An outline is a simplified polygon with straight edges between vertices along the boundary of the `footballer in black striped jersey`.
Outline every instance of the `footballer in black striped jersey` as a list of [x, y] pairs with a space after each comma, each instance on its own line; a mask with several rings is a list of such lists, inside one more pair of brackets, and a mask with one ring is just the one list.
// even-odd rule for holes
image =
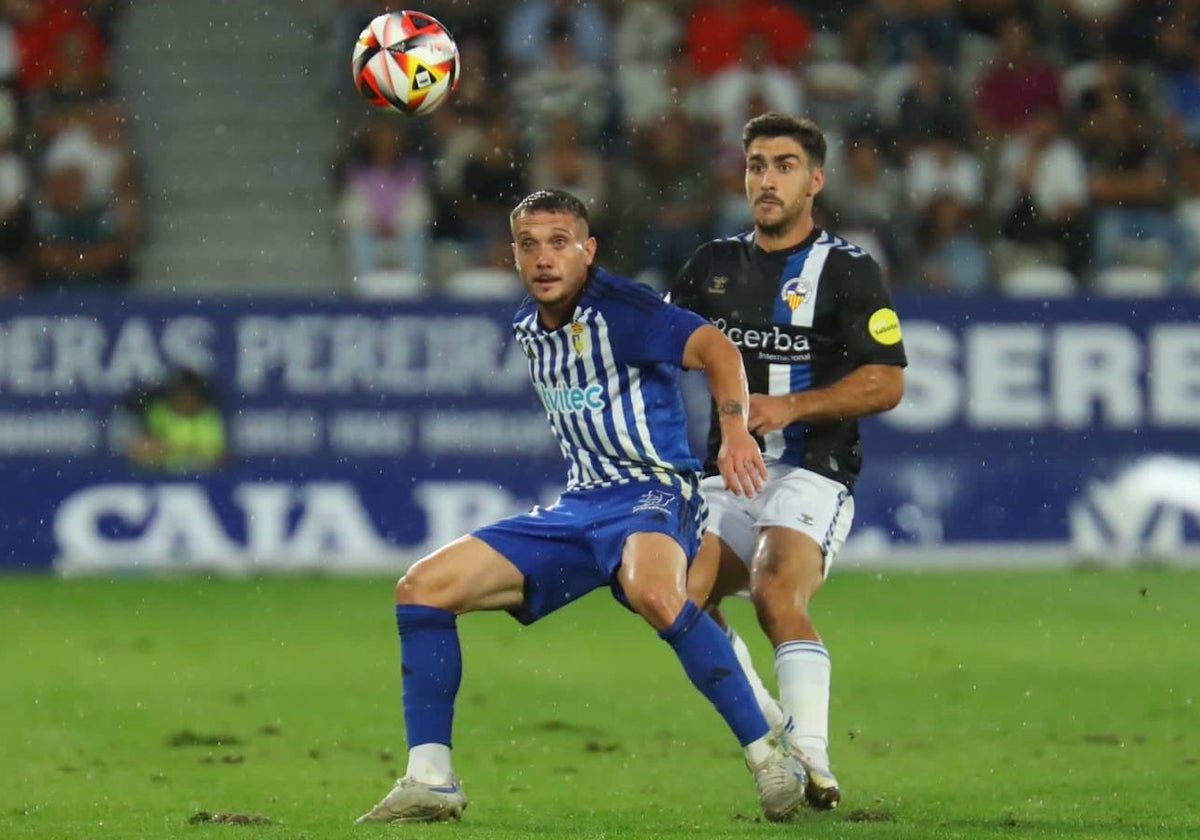
[[[875, 259], [851, 243], [814, 225], [812, 203], [824, 184], [825, 138], [810, 119], [767, 113], [748, 122], [742, 135], [746, 155], [745, 188], [755, 224], [751, 233], [703, 244], [684, 267], [670, 291], [670, 300], [707, 318], [740, 348], [751, 394], [747, 424], [760, 440], [768, 470], [767, 488], [753, 499], [726, 492], [720, 481], [704, 480], [710, 507], [709, 528], [689, 576], [689, 595], [713, 609], [723, 596], [749, 588], [761, 626], [774, 645], [780, 700], [772, 698], [755, 674], [743, 642], [728, 630], [767, 718], [808, 770], [807, 800], [818, 809], [834, 808], [842, 797], [828, 755], [829, 657], [807, 609], [848, 533], [853, 516], [852, 488], [862, 463], [857, 417], [892, 409], [901, 399], [906, 360], [898, 318]], [[705, 472], [712, 476], [720, 444], [719, 435], [710, 440]]]

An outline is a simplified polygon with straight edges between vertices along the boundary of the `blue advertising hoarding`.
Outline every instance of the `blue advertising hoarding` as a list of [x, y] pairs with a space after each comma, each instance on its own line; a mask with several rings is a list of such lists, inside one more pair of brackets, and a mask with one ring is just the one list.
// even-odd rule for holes
[[[415, 304], [237, 299], [198, 303], [82, 298], [5, 302], [0, 308], [0, 475], [5, 511], [0, 530], [0, 568], [90, 571], [169, 568], [394, 570], [477, 524], [554, 497], [566, 471], [509, 330], [511, 305], [434, 300]], [[848, 562], [1085, 556], [1102, 558], [1191, 556], [1200, 545], [1200, 300], [1014, 301], [994, 299], [902, 298], [898, 302], [910, 361], [905, 399], [897, 411], [864, 423], [866, 466], [856, 492], [857, 519], [843, 558]], [[223, 468], [203, 476], [156, 474], [132, 466], [123, 454], [128, 431], [121, 407], [127, 394], [183, 366], [201, 371], [212, 379], [226, 423], [231, 457]]]

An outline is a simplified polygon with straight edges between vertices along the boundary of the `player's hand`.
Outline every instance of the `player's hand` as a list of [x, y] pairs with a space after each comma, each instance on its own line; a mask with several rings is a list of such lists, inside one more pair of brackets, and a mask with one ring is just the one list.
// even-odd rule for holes
[[767, 469], [757, 442], [745, 428], [730, 429], [724, 436], [717, 460], [717, 466], [724, 480], [725, 488], [737, 495], [743, 495], [750, 498], [760, 492], [767, 478]]
[[785, 427], [795, 420], [789, 400], [789, 395], [772, 396], [761, 394], [749, 394], [749, 410], [747, 420], [747, 425], [750, 431], [760, 436]]

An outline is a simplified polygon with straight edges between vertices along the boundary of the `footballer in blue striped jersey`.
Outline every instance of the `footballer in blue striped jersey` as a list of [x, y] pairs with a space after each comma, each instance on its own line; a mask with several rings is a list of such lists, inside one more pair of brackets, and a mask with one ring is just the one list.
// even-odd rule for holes
[[511, 213], [514, 261], [529, 294], [514, 318], [515, 337], [528, 356], [531, 378], [568, 465], [567, 487], [555, 503], [480, 528], [416, 562], [396, 585], [396, 619], [400, 636], [404, 715], [409, 752], [406, 774], [360, 822], [427, 821], [460, 817], [468, 801], [451, 765], [451, 728], [462, 668], [456, 617], [477, 610], [505, 610], [529, 624], [595, 589], [608, 586], [617, 600], [642, 616], [673, 649], [693, 684], [716, 708], [743, 748], [767, 819], [790, 820], [803, 806], [807, 778], [786, 742], [775, 739], [727, 637], [713, 619], [685, 596], [686, 571], [702, 536], [707, 511], [700, 489], [700, 463], [690, 454], [679, 377], [683, 368], [704, 370], [716, 406], [721, 440], [714, 463], [724, 489], [743, 498], [755, 495], [767, 474], [762, 455], [747, 426], [748, 392], [739, 349], [721, 331], [696, 314], [663, 302], [652, 290], [594, 267], [597, 242], [589, 233], [587, 207], [568, 192], [539, 191], [523, 199]]
[[[751, 233], [703, 244], [679, 274], [669, 299], [706, 317], [740, 347], [751, 391], [748, 423], [762, 443], [769, 472], [766, 490], [752, 499], [728, 494], [716, 479], [705, 480], [711, 509], [709, 528], [689, 579], [689, 593], [697, 602], [715, 606], [723, 596], [749, 587], [761, 625], [773, 644], [780, 698], [777, 704], [754, 673], [744, 643], [727, 628], [766, 716], [777, 730], [785, 731], [808, 773], [808, 801], [820, 810], [836, 807], [842, 795], [828, 756], [829, 656], [808, 614], [808, 602], [822, 583], [849, 530], [854, 511], [851, 491], [863, 460], [856, 418], [893, 408], [901, 398], [906, 360], [898, 317], [874, 259], [843, 238], [815, 226], [811, 206], [824, 184], [825, 138], [811, 120], [768, 113], [750, 120], [744, 128], [745, 188], [755, 226]], [[714, 477], [719, 441], [710, 437], [707, 472]]]

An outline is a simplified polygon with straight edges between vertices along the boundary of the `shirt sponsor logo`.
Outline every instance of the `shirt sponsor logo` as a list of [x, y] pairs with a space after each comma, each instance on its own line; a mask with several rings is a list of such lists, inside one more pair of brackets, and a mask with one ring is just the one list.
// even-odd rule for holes
[[535, 389], [549, 413], [576, 413], [584, 411], [597, 411], [605, 408], [602, 385], [594, 384], [586, 387], [570, 387], [563, 385], [552, 389], [538, 384]]
[[871, 315], [868, 321], [868, 329], [872, 337], [877, 343], [887, 346], [894, 345], [900, 342], [902, 337], [899, 320], [896, 312], [889, 308], [880, 308]]
[[719, 329], [738, 347], [753, 350], [806, 353], [810, 350], [808, 337], [804, 335], [794, 334], [776, 325], [769, 330], [762, 330], [749, 327], [730, 326], [724, 318], [717, 318], [712, 323]]

